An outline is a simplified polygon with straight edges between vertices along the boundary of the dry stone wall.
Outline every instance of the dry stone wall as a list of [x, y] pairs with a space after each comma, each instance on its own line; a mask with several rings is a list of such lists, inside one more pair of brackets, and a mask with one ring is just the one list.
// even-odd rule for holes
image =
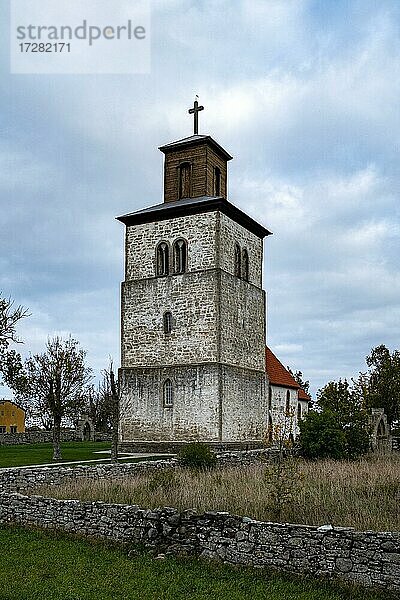
[[[0, 445], [13, 445], [28, 444], [51, 443], [53, 438], [52, 431], [46, 431], [40, 430], [38, 431], [28, 431], [21, 433], [10, 434], [10, 433], [0, 434]], [[61, 442], [82, 441], [82, 435], [75, 429], [63, 429], [60, 436]], [[95, 441], [111, 441], [111, 433], [95, 432]]]
[[[126, 543], [140, 543], [159, 552], [182, 553], [236, 564], [278, 568], [289, 572], [331, 577], [366, 586], [380, 587], [393, 592], [400, 592], [400, 532], [358, 532], [351, 529], [337, 528], [331, 530], [303, 525], [262, 522], [221, 512], [207, 512], [199, 514], [192, 510], [180, 512], [170, 507], [148, 510], [137, 506], [63, 500], [23, 494], [11, 490], [31, 488], [43, 482], [56, 484], [68, 477], [111, 477], [174, 466], [176, 462], [159, 461], [130, 465], [100, 465], [70, 469], [59, 467], [48, 469], [3, 470], [0, 474], [0, 522], [43, 527]], [[257, 452], [246, 455], [225, 454], [222, 458], [228, 461], [255, 460]]]

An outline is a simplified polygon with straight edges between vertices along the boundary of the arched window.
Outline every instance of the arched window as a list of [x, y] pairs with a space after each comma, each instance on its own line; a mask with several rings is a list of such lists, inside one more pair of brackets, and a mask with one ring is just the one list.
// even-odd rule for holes
[[168, 311], [164, 313], [163, 318], [164, 333], [167, 334], [171, 333], [172, 331], [172, 313]]
[[179, 199], [185, 198], [189, 198], [191, 195], [191, 164], [188, 162], [183, 162], [179, 167]]
[[381, 419], [378, 426], [377, 431], [377, 435], [380, 437], [384, 437], [386, 433], [386, 430], [385, 425], [383, 420]]
[[173, 392], [172, 383], [170, 379], [168, 379], [164, 382], [163, 387], [163, 403], [164, 407], [172, 407], [173, 405]]
[[167, 242], [161, 242], [157, 248], [157, 276], [169, 275], [169, 248]]
[[301, 403], [298, 403], [297, 412], [297, 418], [298, 422], [301, 420], [302, 416], [302, 410]]
[[187, 245], [184, 239], [178, 239], [174, 244], [174, 272], [178, 274], [186, 272], [187, 262]]
[[235, 276], [240, 277], [241, 275], [241, 250], [239, 245], [235, 243], [234, 260], [234, 270]]
[[214, 195], [216, 196], [220, 196], [221, 194], [221, 170], [217, 167], [215, 167], [214, 172]]
[[287, 390], [286, 397], [286, 406], [285, 410], [286, 414], [289, 414], [290, 410], [290, 390]]
[[273, 442], [273, 422], [271, 417], [269, 414], [268, 421], [267, 440], [269, 444]]
[[249, 260], [248, 253], [246, 249], [243, 249], [242, 256], [242, 277], [245, 281], [249, 281]]

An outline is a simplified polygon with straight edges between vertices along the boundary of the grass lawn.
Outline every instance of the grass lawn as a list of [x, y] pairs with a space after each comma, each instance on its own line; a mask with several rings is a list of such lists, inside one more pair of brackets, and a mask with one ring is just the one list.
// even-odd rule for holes
[[[58, 462], [52, 462], [53, 449], [52, 444], [48, 443], [7, 446], [0, 446], [0, 468], [4, 468], [53, 463], [51, 464], [58, 465], [64, 462], [108, 459], [110, 455], [104, 454], [95, 454], [100, 451], [110, 450], [110, 442], [62, 442], [61, 447], [63, 460]], [[133, 459], [128, 457], [120, 457], [118, 462], [138, 462], [144, 460], [158, 460], [171, 458], [168, 456], [160, 456], [152, 458], [151, 456]]]
[[[28, 465], [51, 463], [53, 451], [52, 444], [46, 443], [36, 444], [8, 446], [0, 446], [0, 468]], [[63, 442], [61, 446], [63, 461], [76, 461], [83, 460], [100, 459], [108, 455], [95, 454], [96, 451], [110, 450], [110, 443], [106, 442]]]
[[168, 557], [163, 560], [155, 559], [144, 553], [129, 557], [125, 549], [101, 542], [91, 542], [62, 534], [7, 527], [0, 527], [0, 600], [210, 600], [379, 600], [388, 599], [387, 593], [343, 588], [323, 582], [297, 579], [264, 571], [237, 568], [190, 559], [179, 559]]

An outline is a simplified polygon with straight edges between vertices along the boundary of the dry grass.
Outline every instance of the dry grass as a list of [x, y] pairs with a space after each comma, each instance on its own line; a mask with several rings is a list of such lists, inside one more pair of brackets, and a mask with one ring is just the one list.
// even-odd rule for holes
[[[58, 487], [40, 488], [39, 493], [62, 499], [72, 498], [90, 501], [100, 500], [112, 503], [136, 504], [142, 507], [151, 508], [170, 506], [180, 509], [194, 508], [198, 511], [213, 510], [228, 511], [233, 514], [249, 516], [261, 520], [273, 520], [273, 512], [270, 499], [271, 474], [269, 465], [260, 464], [249, 467], [232, 468], [196, 473], [182, 469], [166, 471], [123, 479], [105, 480], [74, 480]], [[297, 468], [300, 475], [300, 483], [295, 486], [292, 501], [284, 507], [281, 521], [317, 525], [331, 523], [337, 526], [349, 526], [361, 530], [400, 531], [400, 455], [369, 457], [353, 462], [327, 460], [315, 462], [299, 461]]]

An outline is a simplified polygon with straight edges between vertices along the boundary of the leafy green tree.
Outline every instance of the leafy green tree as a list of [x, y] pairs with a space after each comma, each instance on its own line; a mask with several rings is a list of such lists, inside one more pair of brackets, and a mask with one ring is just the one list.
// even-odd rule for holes
[[369, 447], [369, 433], [368, 412], [365, 405], [365, 400], [362, 387], [353, 381], [350, 384], [346, 379], [342, 380], [340, 378], [338, 382], [332, 381], [317, 392], [317, 405], [321, 410], [323, 415], [329, 412], [335, 414], [339, 424], [344, 433], [346, 440], [346, 444], [345, 453], [348, 458], [354, 458], [368, 451]]
[[299, 440], [302, 452], [305, 457], [313, 459], [324, 458], [342, 459], [346, 457], [346, 436], [338, 417], [338, 414], [329, 410], [325, 410], [321, 412], [311, 411], [299, 422], [300, 436]]
[[292, 371], [292, 370], [288, 365], [287, 369], [302, 389], [308, 394], [309, 394], [310, 383], [309, 380], [305, 380], [303, 377], [303, 373], [300, 371]]
[[373, 407], [380, 407], [384, 408], [390, 427], [400, 420], [400, 353], [397, 349], [392, 352], [383, 344], [372, 349], [370, 354], [366, 358], [366, 362], [369, 369], [367, 376], [368, 380], [367, 397], [368, 406]]
[[85, 359], [86, 353], [79, 347], [79, 343], [70, 337], [65, 340], [57, 336], [47, 341], [45, 353], [30, 356], [24, 363], [14, 355], [15, 361], [8, 371], [7, 383], [15, 392], [17, 396], [38, 410], [43, 410], [46, 414], [51, 415], [53, 432], [53, 461], [62, 459], [60, 444], [61, 425], [63, 418], [76, 416], [83, 406], [85, 390], [92, 376], [91, 369], [85, 365]]

